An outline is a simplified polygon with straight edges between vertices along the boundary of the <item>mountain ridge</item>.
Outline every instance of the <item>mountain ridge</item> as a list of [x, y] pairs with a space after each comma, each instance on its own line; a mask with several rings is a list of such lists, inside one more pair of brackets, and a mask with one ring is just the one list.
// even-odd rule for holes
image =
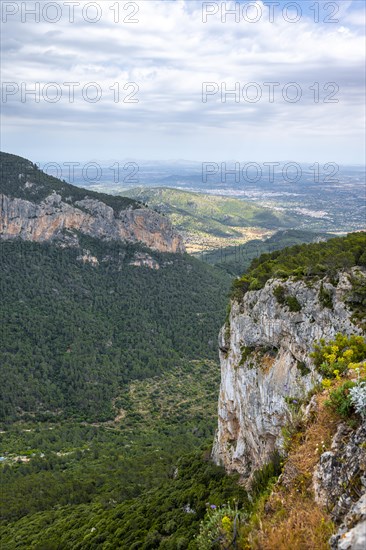
[[298, 220], [293, 216], [283, 212], [257, 205], [253, 202], [219, 195], [209, 194], [167, 187], [139, 187], [123, 191], [121, 195], [141, 201], [167, 216], [184, 237], [185, 245], [191, 253], [209, 249], [215, 249], [232, 244], [240, 244], [252, 239], [272, 234], [274, 230], [294, 227]]
[[35, 165], [22, 157], [1, 153], [0, 208], [0, 239], [4, 240], [17, 238], [38, 242], [55, 240], [61, 241], [67, 246], [77, 246], [79, 241], [78, 233], [102, 239], [142, 243], [150, 248], [163, 252], [183, 253], [185, 251], [182, 239], [172, 226], [169, 220], [156, 212], [131, 199], [101, 194], [74, 186], [44, 173]]

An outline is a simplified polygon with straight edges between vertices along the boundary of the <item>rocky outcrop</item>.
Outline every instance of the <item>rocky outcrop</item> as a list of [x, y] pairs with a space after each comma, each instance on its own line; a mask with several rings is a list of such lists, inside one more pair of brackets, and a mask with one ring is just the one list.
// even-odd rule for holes
[[322, 454], [319, 463], [314, 472], [313, 481], [315, 500], [329, 511], [334, 522], [339, 527], [337, 532], [330, 540], [332, 550], [363, 550], [366, 546], [366, 424], [361, 425], [357, 430], [352, 430], [345, 424], [340, 424], [332, 442], [331, 450]]
[[99, 266], [99, 261], [97, 257], [93, 256], [89, 250], [84, 249], [81, 254], [77, 257], [77, 261], [80, 261], [85, 264], [89, 263], [90, 264], [95, 267]]
[[[327, 280], [308, 283], [303, 280], [268, 281], [263, 289], [246, 293], [240, 302], [232, 301], [229, 319], [221, 331], [219, 339], [221, 370], [221, 384], [218, 409], [218, 428], [213, 450], [213, 457], [216, 463], [223, 464], [227, 471], [237, 471], [246, 478], [269, 461], [273, 452], [283, 448], [282, 428], [294, 420], [297, 407], [295, 402], [304, 397], [320, 379], [309, 356], [315, 342], [321, 338], [331, 340], [339, 331], [345, 334], [362, 333], [351, 320], [352, 313], [347, 306], [346, 301], [351, 289], [349, 274], [345, 271], [339, 274], [338, 282], [331, 283]], [[279, 294], [275, 289], [281, 285], [283, 295], [294, 298], [291, 302], [297, 306], [291, 308], [279, 299]], [[324, 288], [332, 301], [331, 308], [323, 305], [322, 295]], [[365, 277], [365, 271], [359, 271], [361, 277]]]
[[47, 241], [59, 239], [63, 242], [75, 242], [75, 233], [79, 232], [92, 237], [108, 240], [119, 240], [133, 242], [140, 242], [150, 248], [163, 252], [184, 252], [184, 247], [181, 237], [174, 231], [168, 219], [151, 210], [144, 208], [122, 210], [116, 214], [113, 208], [98, 200], [92, 199], [85, 199], [69, 204], [58, 194], [54, 192], [38, 204], [19, 198], [10, 198], [4, 195], [0, 195], [0, 239], [6, 239], [19, 238], [32, 241]]
[[134, 256], [133, 260], [129, 263], [129, 265], [139, 267], [147, 267], [151, 269], [156, 270], [160, 269], [160, 264], [153, 258], [148, 254], [139, 252], [134, 255]]

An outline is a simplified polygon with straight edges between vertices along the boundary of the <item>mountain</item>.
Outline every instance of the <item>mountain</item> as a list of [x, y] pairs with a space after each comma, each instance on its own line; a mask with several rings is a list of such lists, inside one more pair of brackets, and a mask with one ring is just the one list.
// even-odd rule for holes
[[[231, 279], [228, 273], [184, 253], [182, 242], [166, 217], [133, 200], [102, 195], [74, 187], [40, 172], [30, 163], [7, 155], [1, 183], [2, 206], [0, 282], [2, 298], [0, 363], [1, 411], [1, 479], [3, 492], [0, 527], [3, 547], [7, 550], [18, 548], [157, 548], [200, 550], [218, 541], [227, 547], [235, 540], [238, 548], [285, 548], [290, 534], [292, 547], [304, 548], [304, 541], [335, 541], [358, 536], [363, 494], [364, 434], [359, 414], [349, 398], [352, 388], [362, 391], [363, 370], [359, 367], [359, 381], [350, 378], [343, 366], [350, 352], [356, 362], [365, 356], [365, 233], [357, 233], [323, 242], [295, 246], [256, 257], [247, 272], [233, 282], [231, 307], [220, 335], [221, 385], [219, 397], [218, 431], [214, 439], [217, 396], [220, 380], [216, 339], [224, 320]], [[307, 513], [306, 527], [289, 526], [284, 519]], [[297, 236], [290, 231], [273, 238], [273, 247]], [[348, 498], [351, 520], [336, 504]], [[340, 355], [338, 363], [327, 364], [330, 352]], [[312, 357], [314, 342], [323, 339]], [[278, 493], [282, 508], [277, 514]]]
[[[271, 255], [264, 255], [253, 263], [252, 269], [241, 279], [234, 282], [235, 290], [227, 322], [220, 332], [220, 355], [222, 374], [219, 408], [219, 421], [218, 438], [214, 454], [218, 462], [223, 462], [228, 470], [238, 470], [244, 475], [248, 475], [261, 468], [282, 445], [281, 430], [289, 421], [291, 410], [286, 399], [302, 399], [321, 378], [308, 354], [314, 343], [322, 339], [331, 340], [340, 332], [347, 335], [363, 333], [364, 319], [354, 314], [360, 309], [365, 314], [365, 295], [359, 295], [357, 288], [366, 289], [366, 232], [313, 245], [299, 245]], [[307, 276], [299, 274], [298, 264], [304, 270], [306, 255], [316, 261], [317, 252], [324, 264], [318, 274], [315, 267]], [[289, 268], [285, 272], [286, 261]], [[251, 400], [246, 398], [250, 392]]]
[[[342, 549], [342, 542], [362, 531], [365, 468], [365, 432], [361, 415], [350, 401], [350, 389], [357, 388], [366, 375], [358, 362], [365, 359], [366, 344], [362, 335], [365, 319], [365, 234], [357, 233], [323, 242], [297, 246], [256, 258], [247, 273], [233, 282], [231, 306], [220, 336], [221, 379], [218, 426], [213, 455], [231, 474], [210, 460], [220, 374], [215, 358], [218, 324], [222, 326], [229, 278], [222, 272], [184, 254], [159, 253], [138, 244], [99, 240], [80, 235], [79, 247], [59, 247], [54, 244], [10, 240], [2, 243], [3, 342], [1, 364], [6, 366], [1, 388], [8, 396], [5, 421], [1, 424], [2, 454], [0, 458], [3, 493], [0, 530], [5, 550], [20, 548], [149, 548], [198, 550], [236, 545], [238, 549], [327, 548], [332, 534], [332, 548]], [[323, 336], [331, 341], [320, 342], [311, 356], [317, 338]], [[343, 502], [347, 502], [349, 513], [346, 517]]]
[[216, 334], [225, 310], [225, 298], [229, 285], [229, 277], [186, 255], [180, 237], [172, 228], [168, 219], [131, 199], [99, 194], [78, 188], [48, 176], [27, 160], [2, 153], [3, 169], [1, 182], [0, 239], [2, 306], [1, 313], [4, 329], [1, 349], [3, 404], [1, 419], [54, 417], [60, 415], [65, 418], [75, 415], [85, 419], [101, 420], [114, 417], [113, 402], [124, 383], [137, 378], [145, 378], [171, 368], [178, 359], [214, 358]]
[[[249, 528], [243, 530], [240, 548], [327, 548], [329, 536], [339, 530], [330, 541], [334, 549], [364, 547], [366, 528], [365, 502], [366, 442], [365, 422], [366, 416], [366, 233], [356, 233], [317, 244], [300, 245], [257, 258], [245, 275], [234, 282], [233, 293], [227, 320], [221, 330], [219, 339], [221, 374], [218, 413], [218, 428], [212, 454], [215, 463], [224, 465], [227, 472], [239, 472], [248, 488], [266, 470], [274, 473], [274, 463], [283, 465], [282, 474], [271, 493], [263, 493], [261, 504], [254, 512]], [[304, 524], [298, 523], [300, 517], [304, 518]]]
[[210, 248], [217, 248], [231, 244], [238, 244], [259, 236], [270, 233], [275, 229], [293, 227], [297, 222], [296, 216], [285, 214], [281, 211], [258, 206], [252, 202], [208, 194], [198, 193], [163, 187], [143, 187], [122, 192], [124, 196], [141, 201], [169, 217], [172, 223], [183, 235], [187, 249], [192, 253]]
[[44, 173], [37, 166], [26, 159], [1, 152], [0, 205], [0, 239], [18, 238], [39, 242], [57, 240], [69, 245], [78, 244], [78, 233], [101, 239], [134, 242], [140, 242], [151, 248], [165, 252], [183, 252], [184, 248], [180, 236], [175, 232], [167, 219], [137, 202], [128, 198], [116, 197], [79, 188]]
[[79, 247], [60, 247], [50, 243], [39, 243], [10, 240], [0, 242], [1, 264], [0, 268], [2, 299], [1, 318], [3, 329], [0, 353], [3, 400], [2, 419], [64, 417], [72, 415], [95, 421], [113, 417], [113, 399], [120, 393], [124, 383], [137, 378], [145, 378], [172, 368], [178, 359], [216, 358], [215, 341], [220, 322], [225, 314], [225, 305], [230, 279], [223, 274], [187, 255], [160, 253], [135, 244], [112, 241], [106, 242], [79, 235]]
[[[185, 538], [177, 532], [175, 521], [185, 525], [186, 536], [192, 537], [205, 513], [204, 498], [225, 498], [229, 494], [243, 495], [234, 478], [227, 480], [223, 469], [207, 463], [207, 445], [214, 432], [216, 395], [219, 373], [216, 342], [218, 330], [224, 319], [230, 279], [226, 274], [187, 255], [166, 218], [129, 199], [107, 197], [70, 186], [40, 173], [40, 184], [30, 163], [21, 168], [12, 159], [2, 180], [3, 203], [2, 236], [0, 241], [1, 337], [0, 353], [1, 429], [0, 471], [3, 494], [0, 525], [3, 548], [28, 547], [43, 544], [32, 540], [41, 521], [60, 508], [62, 532], [71, 518], [67, 513], [69, 506], [74, 520], [84, 510], [93, 522], [103, 508], [118, 505], [119, 514], [137, 514], [144, 525], [137, 536], [137, 542], [148, 537], [150, 515], [144, 511], [148, 500], [153, 516], [158, 506], [163, 511], [168, 493], [176, 516], [164, 521], [164, 530], [176, 540]], [[63, 535], [46, 533], [45, 547], [76, 548], [71, 540], [61, 541]], [[130, 548], [131, 528], [126, 528], [120, 547]], [[197, 499], [197, 513], [187, 517], [185, 506]], [[130, 233], [113, 232], [123, 217]], [[81, 524], [86, 547], [90, 542], [85, 535], [95, 531]], [[139, 226], [131, 214], [146, 216]], [[110, 516], [107, 523], [114, 530], [114, 521]], [[177, 475], [175, 466], [183, 455]], [[91, 214], [90, 200], [96, 206]], [[169, 235], [177, 239], [172, 245]]]

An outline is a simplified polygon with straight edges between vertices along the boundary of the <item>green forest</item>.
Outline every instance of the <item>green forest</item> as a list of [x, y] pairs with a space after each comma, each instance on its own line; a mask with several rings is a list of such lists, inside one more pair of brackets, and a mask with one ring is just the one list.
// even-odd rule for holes
[[[80, 248], [63, 248], [54, 244], [8, 241], [0, 243], [1, 321], [1, 388], [2, 396], [0, 454], [2, 494], [0, 532], [3, 549], [69, 550], [95, 548], [201, 550], [198, 536], [204, 517], [209, 523], [210, 511], [239, 508], [241, 517], [249, 517], [258, 496], [264, 494], [281, 470], [279, 457], [257, 474], [250, 496], [239, 483], [237, 475], [226, 475], [222, 468], [213, 464], [210, 457], [217, 420], [217, 399], [221, 372], [217, 359], [217, 334], [224, 321], [231, 281], [229, 273], [187, 255], [161, 254], [133, 244], [101, 241], [79, 235]], [[326, 275], [332, 278], [337, 269], [365, 265], [365, 233], [359, 233], [314, 244], [300, 245], [263, 255], [253, 260], [246, 274], [234, 281], [234, 294], [237, 298], [249, 289], [262, 287], [269, 278], [293, 276], [307, 280]], [[137, 253], [147, 254], [158, 264], [159, 269], [133, 265]], [[364, 311], [365, 290], [355, 284], [355, 294]], [[82, 261], [83, 256], [93, 256], [98, 262]]]
[[112, 400], [130, 380], [141, 379], [166, 372], [180, 359], [217, 358], [217, 334], [224, 318], [230, 280], [226, 275], [186, 255], [149, 253], [161, 266], [159, 270], [130, 265], [136, 252], [144, 249], [136, 245], [116, 243], [105, 243], [80, 236], [81, 244], [100, 260], [97, 267], [77, 259], [82, 252], [77, 249], [62, 249], [53, 245], [21, 242], [0, 242], [2, 306], [1, 310], [2, 340], [0, 359], [2, 366], [0, 386], [3, 392], [1, 420], [9, 421], [17, 418], [41, 420], [73, 417], [79, 420], [98, 421], [113, 418]]
[[[1, 363], [2, 419], [1, 432], [2, 548], [68, 548], [117, 547], [124, 548], [155, 547], [163, 538], [168, 548], [188, 548], [206, 511], [206, 501], [221, 504], [235, 497], [241, 502], [246, 498], [235, 477], [228, 477], [208, 459], [217, 421], [216, 413], [220, 371], [217, 359], [217, 335], [224, 318], [230, 284], [228, 275], [187, 255], [161, 254], [127, 243], [105, 243], [79, 235], [81, 249], [60, 248], [54, 245], [14, 241], [0, 242], [1, 257], [2, 329]], [[131, 265], [137, 253], [147, 253], [161, 266], [158, 270]], [[79, 257], [87, 251], [99, 260], [99, 266], [82, 262]]]

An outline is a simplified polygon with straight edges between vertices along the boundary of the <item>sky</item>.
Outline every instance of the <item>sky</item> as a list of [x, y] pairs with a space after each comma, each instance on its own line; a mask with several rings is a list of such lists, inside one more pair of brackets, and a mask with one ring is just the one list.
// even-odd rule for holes
[[365, 96], [365, 4], [363, 0], [275, 2], [259, 1], [232, 2], [184, 0], [107, 1], [9, 2], [2, 0], [1, 59], [2, 63], [1, 128], [1, 150], [44, 162], [116, 159], [183, 159], [204, 162], [226, 160], [268, 162], [290, 159], [299, 162], [335, 162], [339, 164], [365, 164]]

